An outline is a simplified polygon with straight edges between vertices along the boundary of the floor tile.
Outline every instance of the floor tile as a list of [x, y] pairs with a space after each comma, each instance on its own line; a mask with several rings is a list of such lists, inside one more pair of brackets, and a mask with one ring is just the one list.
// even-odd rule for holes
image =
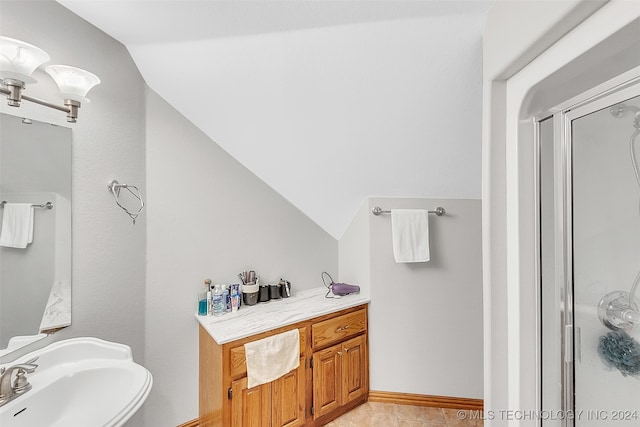
[[398, 419], [396, 426], [399, 427], [431, 427], [431, 424], [428, 423], [424, 421], [406, 420], [404, 420], [400, 419], [399, 421]]
[[400, 420], [419, 421], [428, 422], [432, 424], [439, 424], [444, 425], [446, 422], [441, 408], [405, 405], [397, 405], [397, 418]]
[[445, 408], [444, 407], [443, 411], [447, 426], [473, 426], [477, 425], [477, 421], [481, 421], [483, 415], [482, 411], [476, 410], [465, 410]]
[[394, 404], [377, 402], [367, 402], [328, 424], [327, 427], [376, 427], [380, 426], [389, 427], [483, 427], [483, 421], [477, 419], [483, 413], [475, 411]]

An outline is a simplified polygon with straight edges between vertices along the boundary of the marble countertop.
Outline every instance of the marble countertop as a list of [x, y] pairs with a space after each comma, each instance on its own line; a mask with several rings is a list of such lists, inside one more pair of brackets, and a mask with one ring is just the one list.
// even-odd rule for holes
[[218, 344], [223, 344], [288, 325], [370, 302], [369, 297], [358, 294], [353, 294], [338, 298], [324, 298], [327, 290], [324, 286], [294, 293], [290, 298], [275, 300], [250, 306], [243, 305], [238, 311], [218, 317], [208, 316], [199, 316], [195, 313], [195, 318]]

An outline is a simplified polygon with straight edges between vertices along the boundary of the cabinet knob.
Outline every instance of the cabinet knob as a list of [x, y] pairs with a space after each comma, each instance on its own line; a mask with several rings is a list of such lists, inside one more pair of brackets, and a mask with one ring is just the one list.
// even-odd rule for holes
[[338, 351], [337, 354], [340, 356], [342, 356], [342, 352]]

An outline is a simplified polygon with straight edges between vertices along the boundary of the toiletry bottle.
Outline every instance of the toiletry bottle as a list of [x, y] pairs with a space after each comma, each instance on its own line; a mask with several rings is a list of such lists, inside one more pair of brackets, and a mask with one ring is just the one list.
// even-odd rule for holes
[[224, 303], [225, 313], [231, 312], [231, 303], [230, 294], [231, 296], [230, 290], [228, 285], [223, 285], [223, 299]]
[[208, 306], [209, 304], [207, 296], [208, 290], [208, 286], [205, 286], [199, 291], [198, 296], [198, 315], [202, 316], [206, 316], [208, 313]]
[[240, 306], [240, 295], [239, 284], [232, 284], [231, 287], [231, 310], [234, 312], [238, 310]]
[[213, 316], [222, 316], [226, 311], [226, 304], [223, 298], [223, 290], [221, 285], [215, 285], [212, 295]]
[[211, 286], [212, 282], [211, 279], [205, 279], [204, 282], [204, 287], [203, 289], [205, 297], [206, 303], [206, 308], [204, 309], [204, 313], [203, 315], [207, 316], [211, 316], [212, 313], [211, 308], [211, 294], [209, 291], [211, 290]]
[[201, 290], [198, 295], [198, 315], [205, 316], [209, 315], [210, 305], [210, 298], [207, 292], [210, 290], [211, 280], [207, 278], [204, 282], [204, 286]]

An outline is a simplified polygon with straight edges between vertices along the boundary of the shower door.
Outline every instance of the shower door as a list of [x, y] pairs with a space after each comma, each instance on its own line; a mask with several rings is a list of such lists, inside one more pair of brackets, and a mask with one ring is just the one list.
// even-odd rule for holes
[[630, 85], [545, 118], [538, 123], [540, 208], [541, 336], [541, 405], [540, 424], [545, 427], [623, 427], [640, 426], [640, 290], [636, 291], [640, 276], [640, 120], [640, 88]]

